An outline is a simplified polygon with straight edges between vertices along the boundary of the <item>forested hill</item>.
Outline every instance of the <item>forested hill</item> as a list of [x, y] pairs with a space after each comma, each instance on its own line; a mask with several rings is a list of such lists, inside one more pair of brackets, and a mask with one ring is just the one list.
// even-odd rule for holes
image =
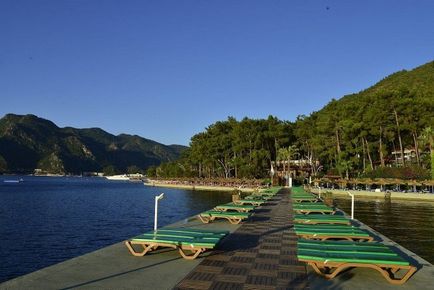
[[[429, 150], [429, 135], [432, 139], [432, 130], [434, 126], [434, 61], [408, 71], [400, 71], [387, 77], [371, 87], [356, 94], [348, 95], [338, 100], [333, 100], [321, 110], [312, 114], [308, 117], [300, 117], [296, 123], [296, 133], [299, 145], [304, 152], [309, 153], [319, 160], [329, 169], [335, 169], [340, 173], [363, 172], [388, 165], [396, 165], [405, 149], [414, 149], [415, 159], [407, 165], [429, 166], [429, 154], [421, 154]], [[395, 151], [401, 154], [391, 154]]]
[[0, 172], [32, 172], [37, 168], [49, 173], [79, 173], [89, 171], [105, 171], [109, 173], [123, 173], [129, 171], [133, 172], [145, 169], [150, 166], [177, 159], [186, 147], [178, 145], [167, 146], [151, 140], [134, 135], [123, 134], [116, 136], [98, 128], [78, 129], [69, 127], [60, 128], [52, 122], [33, 115], [22, 115], [6, 114], [0, 121]]
[[[358, 93], [345, 96], [337, 100], [333, 100], [322, 109], [307, 116], [299, 116], [295, 122], [282, 121], [271, 116], [267, 119], [257, 120], [245, 118], [240, 121], [232, 118], [212, 124], [203, 132], [192, 137], [189, 149], [182, 160], [172, 164], [166, 163], [148, 173], [163, 176], [249, 177], [265, 177], [269, 175], [271, 161], [301, 158], [309, 161], [314, 174], [340, 175], [344, 177], [356, 177], [379, 173], [380, 176], [389, 177], [385, 172], [400, 167], [395, 177], [410, 178], [426, 178], [429, 168], [434, 167], [433, 142], [434, 116], [434, 61], [409, 71], [402, 71], [392, 74], [371, 87]], [[412, 158], [401, 158], [411, 152]]]

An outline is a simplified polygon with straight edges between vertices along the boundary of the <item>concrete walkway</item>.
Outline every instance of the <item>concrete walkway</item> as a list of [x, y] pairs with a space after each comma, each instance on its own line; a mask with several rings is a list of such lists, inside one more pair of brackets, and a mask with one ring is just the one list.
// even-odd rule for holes
[[[210, 253], [206, 253], [195, 260], [189, 261], [182, 258], [177, 251], [170, 249], [148, 254], [143, 257], [136, 257], [131, 255], [123, 243], [119, 243], [96, 251], [37, 271], [5, 282], [0, 285], [0, 289], [154, 289], [171, 289]], [[182, 221], [172, 226], [187, 227], [235, 231], [240, 225], [232, 225], [226, 222], [218, 222], [206, 225], [195, 219]]]
[[206, 258], [175, 287], [175, 289], [296, 289], [307, 289], [307, 278], [305, 265], [297, 261], [296, 252], [297, 238], [293, 230], [292, 221], [292, 202], [289, 196], [289, 190], [281, 190], [279, 194], [271, 201], [255, 211], [255, 215], [225, 240], [220, 247], [220, 252]]

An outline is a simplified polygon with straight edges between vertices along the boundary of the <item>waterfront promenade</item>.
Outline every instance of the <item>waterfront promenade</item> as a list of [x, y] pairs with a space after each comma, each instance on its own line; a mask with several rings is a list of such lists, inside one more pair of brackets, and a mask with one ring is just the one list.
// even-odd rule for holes
[[399, 200], [403, 201], [407, 200], [412, 201], [419, 201], [434, 202], [434, 194], [430, 193], [397, 192], [391, 191], [386, 191], [388, 192], [382, 191], [378, 192], [374, 191], [356, 190], [347, 190], [337, 189], [321, 188], [321, 191], [317, 188], [312, 188], [311, 191], [317, 194], [320, 192], [323, 194], [326, 193], [332, 193], [333, 197], [350, 197], [348, 192], [352, 193], [356, 198], [373, 199], [382, 199], [387, 198], [393, 200]]
[[228, 230], [232, 232], [220, 245], [216, 251], [207, 253], [196, 260], [188, 261], [181, 258], [177, 251], [169, 250], [136, 258], [130, 254], [122, 242], [6, 282], [0, 285], [0, 289], [171, 289], [175, 288], [182, 289], [369, 289], [428, 289], [434, 281], [434, 269], [432, 265], [414, 254], [396, 244], [380, 234], [362, 224], [360, 225], [369, 230], [377, 239], [395, 247], [419, 269], [403, 286], [390, 285], [378, 272], [369, 269], [355, 269], [343, 273], [331, 281], [324, 280], [307, 267], [296, 260], [296, 238], [292, 229], [292, 216], [290, 194], [285, 188], [270, 203], [258, 208], [252, 219], [241, 225], [231, 225], [224, 220], [204, 225], [195, 218], [179, 221], [175, 226], [224, 230]]

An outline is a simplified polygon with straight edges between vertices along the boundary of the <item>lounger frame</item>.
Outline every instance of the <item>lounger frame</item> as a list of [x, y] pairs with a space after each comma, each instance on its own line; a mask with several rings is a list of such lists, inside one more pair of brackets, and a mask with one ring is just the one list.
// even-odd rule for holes
[[[315, 271], [317, 273], [321, 275], [327, 279], [331, 279], [337, 276], [341, 272], [348, 268], [370, 268], [378, 271], [388, 282], [392, 284], [399, 285], [403, 284], [416, 272], [417, 268], [411, 265], [378, 264], [368, 263], [357, 263], [341, 262], [319, 261], [303, 259], [298, 260], [308, 263]], [[402, 273], [401, 277], [397, 277], [397, 273]]]
[[320, 213], [325, 215], [327, 214], [334, 215], [336, 212], [336, 210], [330, 209], [332, 210], [318, 209], [308, 208], [306, 209], [294, 209], [295, 212], [298, 213], [307, 215], [311, 213]]
[[[178, 245], [170, 243], [164, 243], [145, 241], [136, 241], [133, 240], [129, 241], [125, 241], [125, 244], [132, 255], [137, 256], [143, 256], [150, 252], [154, 251], [161, 247], [165, 247], [177, 249], [180, 254], [183, 258], [188, 260], [192, 260], [198, 257], [202, 253], [211, 248], [202, 247], [198, 247], [193, 245], [185, 246], [187, 245]], [[139, 245], [143, 247], [143, 251], [136, 251], [133, 245]], [[188, 252], [192, 252], [189, 255]]]
[[204, 223], [208, 223], [212, 222], [216, 219], [221, 218], [227, 219], [231, 224], [238, 224], [242, 221], [248, 218], [242, 218], [234, 216], [218, 216], [207, 214], [199, 214], [197, 217]]
[[367, 236], [349, 235], [351, 234], [345, 235], [341, 235], [321, 234], [296, 234], [301, 238], [308, 239], [319, 240], [323, 241], [331, 239], [336, 239], [352, 241], [367, 242], [371, 242], [375, 239], [371, 236]]

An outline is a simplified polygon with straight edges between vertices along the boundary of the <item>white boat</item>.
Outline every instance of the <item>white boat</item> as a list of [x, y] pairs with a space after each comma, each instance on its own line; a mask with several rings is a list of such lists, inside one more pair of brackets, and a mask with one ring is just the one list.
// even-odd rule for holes
[[104, 177], [110, 180], [121, 180], [128, 181], [130, 179], [128, 175], [124, 174], [122, 175], [118, 175], [106, 176]]
[[19, 183], [25, 181], [21, 178], [19, 179], [11, 179], [3, 180], [4, 183]]

